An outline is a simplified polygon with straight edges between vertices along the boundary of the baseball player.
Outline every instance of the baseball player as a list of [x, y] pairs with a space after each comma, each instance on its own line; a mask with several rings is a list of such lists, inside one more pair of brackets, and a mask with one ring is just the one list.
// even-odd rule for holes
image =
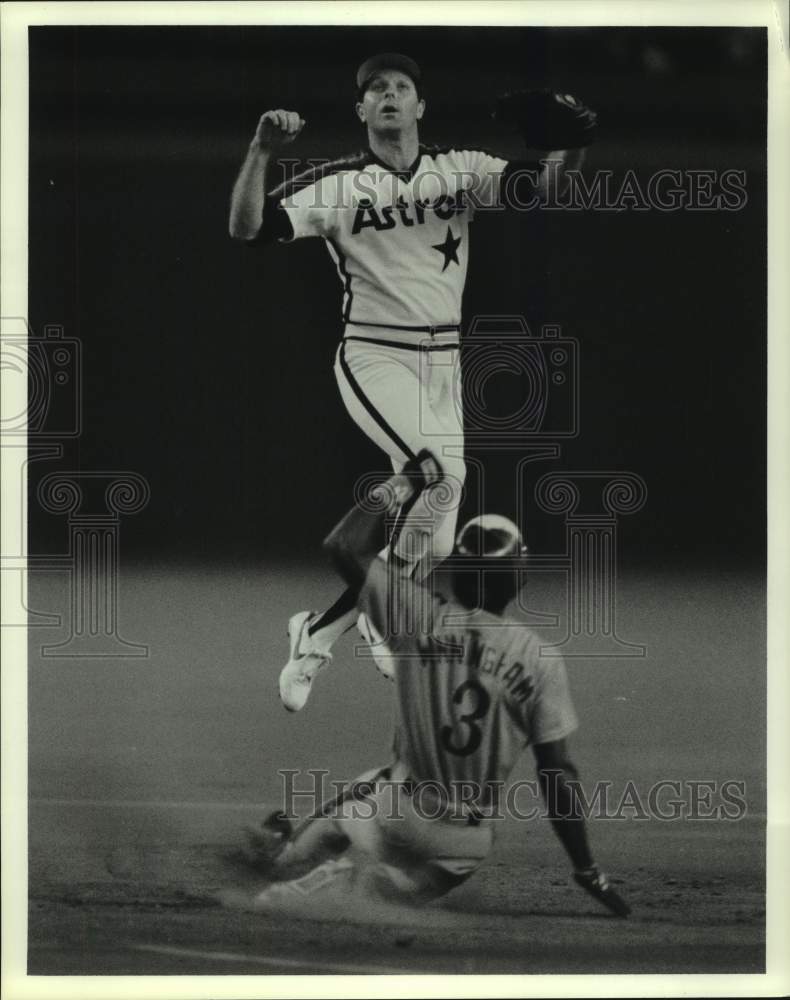
[[[345, 406], [359, 427], [384, 451], [397, 471], [424, 447], [431, 447], [445, 466], [443, 492], [401, 507], [388, 544], [392, 560], [421, 576], [452, 551], [465, 474], [458, 354], [462, 296], [468, 264], [469, 226], [476, 210], [495, 205], [508, 190], [522, 206], [546, 201], [551, 184], [568, 168], [578, 166], [595, 130], [595, 114], [567, 94], [510, 94], [499, 100], [497, 118], [520, 129], [529, 146], [549, 151], [541, 166], [504, 160], [478, 149], [427, 147], [419, 143], [419, 126], [426, 109], [419, 66], [404, 54], [382, 53], [366, 60], [358, 69], [356, 113], [367, 132], [368, 147], [360, 153], [325, 164], [271, 190], [268, 170], [273, 156], [297, 138], [306, 123], [296, 111], [276, 110], [263, 113], [231, 195], [230, 236], [248, 243], [285, 242], [304, 237], [323, 238], [343, 284], [343, 336], [336, 355], [335, 374]], [[285, 707], [295, 712], [305, 705], [314, 677], [331, 659], [332, 644], [358, 619], [357, 594], [351, 586], [322, 614], [302, 610], [289, 620], [290, 658], [280, 676], [280, 694]], [[376, 639], [362, 617], [359, 624], [364, 638]]]
[[565, 741], [577, 725], [562, 659], [542, 657], [537, 635], [506, 615], [506, 607], [518, 589], [526, 551], [519, 529], [504, 517], [484, 515], [472, 519], [459, 534], [451, 594], [431, 590], [401, 571], [396, 601], [391, 600], [392, 571], [375, 551], [385, 515], [442, 478], [436, 459], [424, 450], [388, 481], [370, 501], [351, 510], [326, 539], [325, 546], [344, 581], [359, 593], [359, 605], [386, 640], [393, 655], [397, 710], [394, 759], [390, 766], [363, 774], [340, 799], [326, 805], [293, 834], [280, 815], [270, 819], [258, 846], [268, 846], [271, 871], [281, 877], [257, 896], [259, 905], [269, 905], [350, 883], [375, 895], [418, 904], [442, 896], [477, 870], [492, 848], [497, 800], [523, 747], [532, 745], [548, 815], [570, 859], [576, 881], [620, 917], [630, 910], [594, 863], [581, 815], [569, 780], [577, 778]]

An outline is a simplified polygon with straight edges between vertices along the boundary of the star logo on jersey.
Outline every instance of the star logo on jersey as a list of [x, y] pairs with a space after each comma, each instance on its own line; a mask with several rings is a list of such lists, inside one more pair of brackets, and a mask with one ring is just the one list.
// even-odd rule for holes
[[450, 263], [453, 262], [460, 266], [460, 262], [457, 254], [457, 250], [461, 242], [461, 237], [454, 238], [450, 226], [448, 226], [447, 233], [445, 241], [441, 244], [432, 245], [432, 248], [440, 252], [444, 255], [444, 264], [442, 269], [442, 273], [446, 270]]

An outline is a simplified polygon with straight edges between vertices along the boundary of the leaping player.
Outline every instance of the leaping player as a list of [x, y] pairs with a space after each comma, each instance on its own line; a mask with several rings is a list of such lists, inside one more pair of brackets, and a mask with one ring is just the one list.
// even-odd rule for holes
[[[428, 147], [419, 143], [419, 125], [426, 111], [419, 66], [404, 54], [382, 53], [366, 60], [357, 71], [356, 114], [367, 131], [368, 149], [325, 164], [271, 190], [269, 172], [273, 155], [298, 137], [306, 123], [296, 111], [274, 110], [263, 113], [232, 192], [229, 229], [233, 238], [250, 243], [286, 242], [309, 236], [324, 238], [343, 285], [343, 336], [336, 355], [335, 374], [345, 406], [356, 423], [387, 454], [396, 472], [424, 448], [433, 450], [446, 472], [441, 496], [429, 490], [413, 504], [403, 503], [389, 541], [389, 559], [418, 578], [452, 552], [465, 475], [462, 416], [458, 386], [461, 301], [467, 272], [470, 224], [476, 209], [503, 201], [512, 180], [520, 182], [519, 205], [542, 204], [566, 170], [578, 167], [595, 130], [595, 114], [566, 94], [509, 95], [499, 117], [519, 125], [529, 146], [547, 151], [540, 163], [508, 161], [474, 148]], [[331, 659], [332, 644], [359, 618], [357, 590], [351, 586], [323, 613], [300, 611], [289, 620], [290, 658], [280, 675], [280, 694], [285, 707], [296, 712], [305, 705], [314, 677]], [[379, 639], [362, 615], [359, 630], [371, 643]], [[441, 351], [443, 364], [432, 363]]]

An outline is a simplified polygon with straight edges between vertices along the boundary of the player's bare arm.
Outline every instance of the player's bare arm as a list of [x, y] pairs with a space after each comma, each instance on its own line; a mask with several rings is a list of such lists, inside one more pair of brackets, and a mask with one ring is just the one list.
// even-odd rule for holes
[[580, 170], [586, 155], [586, 149], [568, 149], [566, 150], [551, 150], [541, 156], [542, 168], [538, 176], [536, 191], [539, 204], [546, 205], [552, 198], [556, 199], [562, 196], [568, 181], [568, 171]]
[[229, 225], [229, 231], [232, 238], [242, 241], [253, 240], [258, 236], [264, 223], [263, 212], [265, 201], [266, 179], [269, 162], [284, 146], [294, 141], [306, 124], [298, 112], [278, 109], [265, 112], [261, 117], [232, 192]]
[[581, 870], [591, 867], [593, 861], [588, 844], [584, 820], [579, 808], [578, 797], [568, 783], [578, 780], [576, 768], [571, 760], [565, 739], [536, 744], [534, 750], [539, 781], [553, 828], [570, 858], [575, 870]]
[[580, 807], [579, 799], [570, 783], [576, 781], [578, 776], [564, 739], [534, 745], [539, 781], [553, 828], [573, 864], [575, 882], [618, 916], [625, 917], [630, 913], [630, 907], [610, 885], [607, 878], [594, 862], [587, 839], [586, 826]]

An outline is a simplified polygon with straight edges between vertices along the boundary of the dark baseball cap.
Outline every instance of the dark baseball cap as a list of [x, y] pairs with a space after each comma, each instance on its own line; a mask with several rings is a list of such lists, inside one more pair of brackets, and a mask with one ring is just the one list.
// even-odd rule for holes
[[357, 72], [356, 83], [358, 91], [364, 91], [366, 85], [375, 74], [383, 69], [391, 69], [398, 70], [409, 76], [416, 85], [420, 83], [421, 75], [420, 70], [416, 62], [406, 55], [395, 53], [380, 53], [369, 58], [362, 63]]

